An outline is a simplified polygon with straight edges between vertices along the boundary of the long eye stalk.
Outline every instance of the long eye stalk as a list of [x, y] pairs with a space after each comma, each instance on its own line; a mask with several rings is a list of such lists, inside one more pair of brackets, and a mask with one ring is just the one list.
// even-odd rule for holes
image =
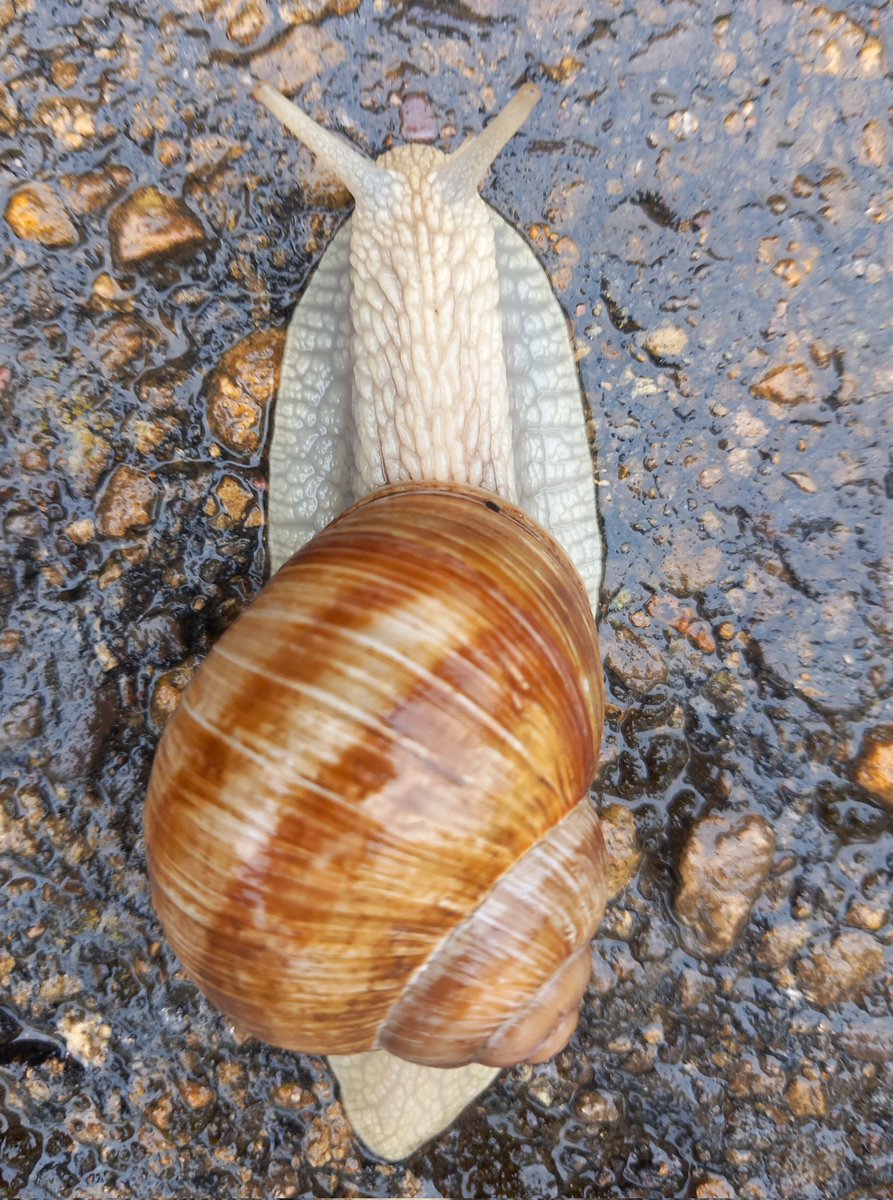
[[536, 84], [528, 83], [523, 85], [502, 110], [481, 133], [466, 142], [450, 156], [445, 164], [438, 168], [437, 174], [442, 185], [451, 190], [469, 192], [477, 189], [493, 161], [510, 139], [521, 127], [541, 97], [541, 90]]
[[253, 90], [254, 97], [266, 106], [348, 189], [358, 202], [380, 200], [395, 184], [389, 173], [343, 139], [329, 131], [314, 121], [296, 105], [267, 83], [259, 83]]

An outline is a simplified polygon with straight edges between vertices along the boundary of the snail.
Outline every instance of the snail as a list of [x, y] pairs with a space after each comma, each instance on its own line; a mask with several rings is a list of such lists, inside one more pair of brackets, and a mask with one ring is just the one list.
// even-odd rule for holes
[[605, 843], [588, 797], [601, 737], [604, 695], [594, 618], [602, 567], [594, 484], [580, 391], [563, 315], [544, 273], [525, 242], [480, 197], [477, 189], [492, 160], [534, 107], [540, 90], [526, 84], [485, 130], [449, 156], [425, 145], [400, 146], [371, 161], [263, 83], [254, 92], [353, 193], [356, 211], [329, 245], [289, 326], [271, 440], [268, 533], [272, 578], [216, 644], [189, 685], [160, 742], [146, 800], [145, 833], [153, 900], [174, 951], [205, 996], [242, 1027], [274, 1045], [329, 1056], [348, 1116], [366, 1147], [382, 1158], [402, 1159], [446, 1126], [507, 1065], [553, 1057], [571, 1037], [590, 972], [590, 943], [606, 904]]

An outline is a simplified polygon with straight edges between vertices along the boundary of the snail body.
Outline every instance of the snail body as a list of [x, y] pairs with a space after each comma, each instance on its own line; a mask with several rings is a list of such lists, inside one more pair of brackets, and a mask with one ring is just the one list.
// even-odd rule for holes
[[371, 163], [262, 84], [256, 94], [337, 172], [356, 197], [356, 212], [330, 246], [290, 324], [270, 453], [269, 545], [274, 577], [210, 652], [165, 730], [154, 766], [146, 808], [146, 840], [155, 907], [186, 970], [215, 1004], [254, 1034], [279, 1046], [330, 1055], [349, 1117], [365, 1143], [382, 1157], [400, 1158], [443, 1128], [506, 1064], [550, 1058], [570, 1038], [589, 975], [589, 944], [605, 905], [604, 844], [588, 795], [601, 736], [604, 696], [593, 618], [601, 556], [583, 411], [564, 321], [544, 274], [523, 242], [476, 194], [491, 158], [535, 104], [537, 89], [524, 88], [485, 132], [448, 158], [429, 147], [403, 146]]
[[[478, 195], [477, 187], [491, 161], [538, 100], [538, 88], [526, 84], [482, 133], [448, 157], [426, 145], [401, 146], [372, 162], [314, 122], [265, 84], [255, 94], [354, 192], [357, 208], [329, 245], [292, 317], [285, 349], [270, 448], [268, 543], [272, 571], [335, 516], [375, 487], [411, 479], [451, 480], [486, 487], [517, 503], [560, 542], [584, 582], [596, 612], [602, 569], [602, 554], [584, 409], [565, 318], [542, 268], [523, 238]], [[410, 191], [402, 204], [388, 200], [392, 175]], [[449, 202], [435, 203], [430, 195], [436, 185]], [[443, 252], [435, 265], [428, 250], [440, 244]]]

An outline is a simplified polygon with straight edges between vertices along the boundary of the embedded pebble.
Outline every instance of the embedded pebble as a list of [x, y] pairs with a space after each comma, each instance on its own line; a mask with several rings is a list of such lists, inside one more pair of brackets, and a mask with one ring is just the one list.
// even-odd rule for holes
[[673, 112], [668, 118], [668, 130], [677, 141], [685, 141], [692, 137], [697, 131], [699, 127], [698, 117], [688, 110]]
[[37, 104], [34, 116], [35, 121], [51, 130], [54, 136], [64, 148], [76, 150], [80, 149], [96, 135], [95, 106], [75, 97], [51, 96]]
[[709, 955], [720, 955], [731, 949], [740, 936], [771, 869], [775, 852], [775, 838], [772, 828], [764, 818], [755, 814], [741, 817], [710, 816], [700, 820], [692, 829], [679, 863], [681, 885], [675, 897], [675, 911], [689, 935], [688, 939], [693, 949]]
[[76, 420], [67, 425], [68, 449], [64, 462], [69, 476], [76, 491], [86, 495], [93, 493], [111, 463], [112, 457], [112, 448], [108, 440], [98, 433], [85, 420]]
[[808, 494], [816, 494], [819, 490], [819, 486], [815, 480], [809, 472], [801, 472], [793, 471], [785, 473], [785, 477], [789, 480], [802, 491]]
[[824, 1007], [858, 996], [883, 969], [884, 953], [881, 946], [872, 935], [866, 932], [853, 930], [841, 933], [829, 941], [825, 939], [797, 965], [797, 980], [804, 994], [815, 1004]]
[[155, 728], [160, 732], [179, 704], [182, 694], [193, 675], [197, 665], [193, 658], [163, 673], [156, 680], [151, 698], [150, 713]]
[[270, 1094], [270, 1102], [278, 1107], [294, 1110], [310, 1107], [314, 1102], [313, 1095], [294, 1082], [286, 1082], [275, 1087]]
[[545, 1075], [536, 1075], [529, 1084], [528, 1089], [529, 1095], [539, 1104], [545, 1108], [551, 1107], [555, 1100], [555, 1088], [552, 1080]]
[[149, 526], [152, 522], [158, 494], [157, 486], [144, 472], [126, 465], [121, 465], [116, 468], [108, 482], [98, 506], [98, 526], [100, 534], [107, 537], [123, 537], [132, 532]]
[[736, 1097], [776, 1099], [781, 1096], [784, 1086], [784, 1075], [782, 1066], [775, 1057], [767, 1055], [759, 1055], [747, 1050], [730, 1065], [729, 1094]]
[[231, 18], [227, 26], [227, 38], [238, 45], [247, 46], [262, 36], [272, 22], [272, 13], [264, 0], [246, 0]]
[[278, 7], [282, 19], [290, 24], [316, 23], [330, 16], [345, 16], [359, 9], [360, 0], [280, 0]]
[[846, 923], [851, 926], [871, 932], [877, 932], [885, 925], [889, 917], [889, 913], [886, 908], [857, 901], [852, 901], [848, 907], [846, 915]]
[[215, 1094], [213, 1090], [205, 1084], [195, 1080], [182, 1080], [179, 1085], [180, 1094], [188, 1107], [194, 1110], [204, 1108], [214, 1100]]
[[254, 493], [239, 480], [232, 476], [226, 476], [221, 481], [216, 490], [216, 494], [225, 512], [232, 522], [241, 523], [254, 498]]
[[132, 374], [134, 366], [142, 357], [145, 347], [147, 329], [144, 323], [130, 316], [120, 316], [111, 321], [101, 329], [96, 339], [96, 344], [104, 371], [110, 379], [120, 379]]
[[8, 136], [14, 132], [19, 120], [19, 112], [14, 100], [8, 88], [0, 83], [0, 135]]
[[751, 394], [758, 398], [780, 404], [792, 406], [817, 401], [821, 396], [817, 383], [808, 365], [804, 361], [774, 367], [768, 371], [750, 388]]
[[334, 1162], [343, 1162], [348, 1156], [352, 1148], [352, 1133], [340, 1104], [331, 1104], [322, 1115], [315, 1117], [308, 1131], [303, 1152], [304, 1158], [315, 1168]]
[[862, 142], [861, 157], [863, 162], [879, 170], [884, 168], [887, 158], [887, 145], [888, 139], [886, 130], [883, 124], [877, 120], [871, 120], [865, 126], [862, 133]]
[[251, 454], [259, 448], [267, 408], [278, 391], [281, 360], [285, 342], [285, 331], [278, 329], [253, 332], [225, 352], [212, 375], [207, 388], [207, 407], [208, 423], [213, 436], [231, 450], [241, 454]]
[[98, 1015], [94, 1013], [80, 1015], [75, 1011], [67, 1011], [56, 1024], [66, 1044], [68, 1051], [75, 1059], [88, 1066], [100, 1066], [105, 1063], [108, 1055], [108, 1048], [111, 1037], [111, 1027]]
[[870, 730], [864, 735], [854, 768], [854, 781], [874, 798], [893, 810], [893, 725], [880, 725]]
[[818, 51], [816, 70], [822, 74], [869, 79], [879, 77], [885, 71], [885, 55], [880, 39], [870, 34], [855, 20], [844, 11], [823, 5], [811, 6], [810, 42]]
[[703, 469], [698, 476], [698, 483], [705, 490], [710, 490], [723, 480], [724, 474], [723, 468], [719, 466], [712, 466]]
[[40, 735], [44, 729], [43, 700], [40, 695], [33, 695], [9, 706], [0, 725], [0, 730], [7, 745], [27, 741]]
[[113, 210], [109, 219], [109, 233], [114, 259], [119, 268], [128, 268], [188, 256], [196, 252], [206, 241], [204, 230], [200, 220], [183, 201], [163, 193], [152, 185], [137, 190]]
[[676, 359], [683, 354], [688, 344], [688, 336], [684, 328], [678, 325], [669, 324], [658, 327], [647, 334], [644, 341], [645, 348], [655, 359], [662, 360]]
[[7, 203], [5, 215], [7, 221], [17, 236], [25, 240], [35, 241], [49, 248], [62, 248], [75, 245], [78, 239], [77, 231], [63, 203], [55, 191], [46, 183], [37, 182], [25, 186], [13, 194]]

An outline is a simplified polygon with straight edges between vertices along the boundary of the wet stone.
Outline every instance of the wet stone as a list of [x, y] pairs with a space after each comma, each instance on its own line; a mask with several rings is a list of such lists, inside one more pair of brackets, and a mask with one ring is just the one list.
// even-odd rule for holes
[[180, 200], [161, 192], [152, 185], [138, 190], [113, 210], [109, 220], [109, 233], [113, 255], [117, 265], [124, 269], [187, 256], [196, 252], [205, 243], [205, 233], [199, 218]]
[[629, 809], [621, 804], [613, 804], [600, 814], [600, 818], [606, 849], [608, 868], [608, 899], [613, 899], [620, 895], [636, 874], [642, 859], [642, 852], [638, 842], [635, 820]]
[[687, 940], [694, 951], [713, 956], [723, 954], [734, 946], [748, 920], [751, 908], [760, 893], [771, 868], [775, 851], [775, 837], [769, 822], [755, 814], [742, 817], [706, 817], [694, 826], [682, 854], [679, 865], [681, 884], [675, 898], [675, 910], [688, 935]]
[[684, 529], [679, 531], [674, 539], [673, 548], [662, 564], [663, 573], [668, 589], [678, 596], [689, 596], [703, 591], [717, 581], [723, 564], [723, 552], [719, 546], [706, 540], [693, 530]]
[[347, 59], [347, 49], [330, 34], [327, 25], [305, 24], [299, 20], [297, 28], [291, 29], [284, 38], [276, 40], [262, 53], [254, 57], [254, 73], [288, 95], [294, 95], [299, 88], [336, 67]]
[[574, 1102], [574, 1110], [578, 1117], [590, 1124], [597, 1125], [610, 1125], [615, 1123], [621, 1118], [622, 1108], [619, 1098], [609, 1092], [598, 1090], [587, 1090], [579, 1092]]
[[790, 1109], [798, 1118], [805, 1119], [816, 1117], [823, 1117], [827, 1111], [827, 1101], [824, 1089], [820, 1081], [809, 1079], [799, 1074], [790, 1083], [785, 1093], [785, 1099]]
[[860, 931], [845, 931], [829, 941], [825, 940], [797, 965], [797, 980], [805, 995], [815, 1004], [824, 1007], [858, 996], [883, 969], [884, 953], [880, 944], [868, 933]]
[[85, 146], [96, 134], [95, 106], [75, 97], [51, 96], [39, 103], [35, 111], [35, 121], [49, 129], [64, 148], [76, 150]]
[[17, 703], [13, 703], [6, 711], [6, 716], [0, 725], [0, 732], [7, 745], [27, 741], [40, 735], [44, 727], [43, 702], [41, 695], [34, 695]]
[[196, 666], [193, 660], [165, 672], [157, 678], [152, 693], [150, 712], [153, 724], [160, 732], [178, 706], [183, 693], [193, 674]]
[[406, 141], [421, 142], [433, 142], [438, 135], [439, 127], [437, 115], [428, 97], [422, 93], [409, 93], [403, 98], [400, 108], [400, 118], [401, 138]]
[[790, 960], [811, 938], [811, 930], [807, 922], [791, 922], [777, 923], [765, 932], [756, 951], [756, 958], [759, 963], [771, 969], [779, 969], [785, 966]]
[[13, 194], [6, 207], [6, 220], [18, 237], [52, 248], [62, 248], [75, 245], [78, 239], [77, 231], [61, 199], [51, 187], [44, 183], [35, 183], [26, 186]]
[[98, 507], [99, 531], [102, 536], [119, 538], [148, 526], [152, 523], [158, 492], [157, 486], [144, 472], [126, 465], [121, 465], [115, 469], [106, 487]]
[[737, 1193], [731, 1184], [722, 1178], [715, 1176], [711, 1176], [697, 1185], [695, 1192], [696, 1200], [737, 1200]]
[[229, 449], [243, 455], [252, 454], [258, 449], [268, 407], [278, 391], [281, 360], [285, 342], [285, 330], [265, 330], [250, 334], [224, 354], [209, 381], [207, 392], [207, 408], [208, 422], [212, 435]]
[[860, 1061], [881, 1064], [893, 1063], [893, 1017], [868, 1018], [861, 1015], [840, 1032], [838, 1039], [839, 1043], [851, 1056]]
[[893, 725], [880, 725], [868, 731], [862, 741], [854, 768], [854, 779], [874, 799], [893, 810]]
[[634, 695], [646, 695], [654, 688], [665, 682], [668, 676], [668, 668], [659, 652], [650, 641], [635, 631], [622, 626], [613, 631], [613, 638], [605, 644], [604, 662], [607, 669]]
[[69, 207], [73, 212], [84, 215], [92, 215], [102, 211], [129, 185], [132, 177], [130, 171], [125, 167], [118, 165], [111, 165], [101, 171], [89, 171], [79, 175], [64, 175], [60, 181], [67, 193]]

